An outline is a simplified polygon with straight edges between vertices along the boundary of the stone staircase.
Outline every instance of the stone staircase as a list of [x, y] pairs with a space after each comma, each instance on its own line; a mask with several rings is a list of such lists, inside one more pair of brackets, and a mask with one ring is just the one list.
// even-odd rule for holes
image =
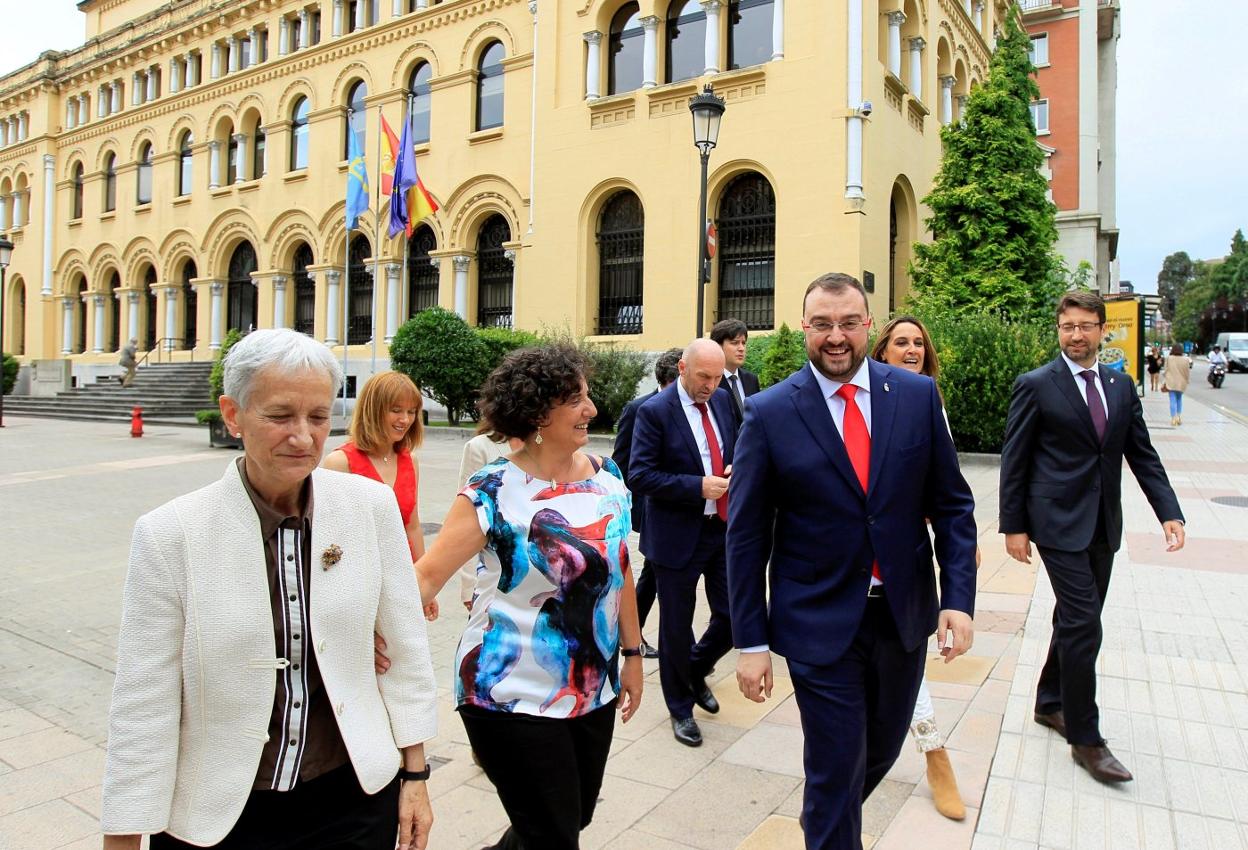
[[5, 414], [73, 420], [108, 421], [129, 421], [132, 409], [136, 404], [143, 408], [144, 422], [155, 424], [193, 425], [195, 411], [216, 406], [212, 401], [209, 380], [212, 364], [208, 362], [196, 363], [153, 364], [142, 366], [137, 370], [135, 380], [129, 388], [120, 387], [120, 376], [105, 376], [86, 386], [59, 393], [54, 397], [10, 396], [4, 399]]

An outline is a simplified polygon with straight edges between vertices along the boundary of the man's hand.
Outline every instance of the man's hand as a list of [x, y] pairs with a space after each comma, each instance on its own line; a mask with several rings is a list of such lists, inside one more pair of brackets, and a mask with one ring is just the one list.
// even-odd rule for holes
[[399, 823], [398, 838], [399, 850], [423, 850], [427, 849], [430, 830], [433, 820], [433, 815], [428, 795], [427, 783], [423, 781], [405, 781], [401, 783], [399, 806]]
[[1005, 534], [1007, 553], [1015, 560], [1023, 563], [1030, 564], [1031, 549], [1031, 545], [1029, 537], [1027, 533]]
[[1167, 544], [1166, 552], [1172, 552], [1177, 551], [1183, 548], [1185, 544], [1185, 528], [1182, 522], [1177, 520], [1163, 521], [1163, 530]]
[[[955, 658], [967, 652], [972, 647], [974, 630], [972, 618], [964, 612], [950, 609], [940, 611], [938, 619], [937, 642], [945, 663], [949, 663]], [[952, 630], [953, 642], [952, 647], [946, 647], [946, 633]]]
[[702, 498], [710, 500], [717, 500], [727, 492], [729, 484], [728, 479], [724, 477], [714, 476], [707, 476], [702, 479]]
[[387, 647], [387, 643], [380, 633], [374, 632], [374, 656], [375, 672], [379, 675], [385, 674], [388, 670], [391, 664], [390, 659], [384, 653]]
[[746, 698], [758, 703], [764, 702], [766, 698], [771, 696], [773, 685], [772, 663], [769, 651], [741, 652], [738, 657], [736, 677], [740, 691]]

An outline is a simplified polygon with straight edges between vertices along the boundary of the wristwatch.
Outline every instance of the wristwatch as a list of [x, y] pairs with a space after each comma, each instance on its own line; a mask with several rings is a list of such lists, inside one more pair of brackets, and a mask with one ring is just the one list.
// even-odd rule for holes
[[639, 657], [642, 655], [642, 651], [640, 647], [635, 648], [621, 648], [621, 655], [624, 657]]
[[426, 766], [422, 771], [410, 771], [405, 769], [401, 769], [398, 774], [399, 778], [405, 781], [425, 781], [429, 779], [431, 772], [431, 767], [427, 763]]

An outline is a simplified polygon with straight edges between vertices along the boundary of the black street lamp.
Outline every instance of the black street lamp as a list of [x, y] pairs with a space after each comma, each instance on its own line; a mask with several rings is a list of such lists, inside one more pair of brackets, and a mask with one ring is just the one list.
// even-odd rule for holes
[[693, 120], [694, 142], [700, 153], [701, 167], [698, 227], [698, 251], [696, 337], [701, 339], [703, 332], [705, 287], [709, 280], [707, 209], [708, 164], [711, 150], [716, 147], [722, 116], [726, 109], [724, 100], [714, 93], [712, 85], [708, 83], [703, 92], [690, 99], [689, 106]]
[[[0, 356], [3, 353], [3, 333], [5, 326], [4, 308], [6, 301], [6, 271], [11, 259], [13, 244], [4, 234], [0, 234]], [[0, 427], [3, 427], [3, 370], [2, 355], [0, 358]]]

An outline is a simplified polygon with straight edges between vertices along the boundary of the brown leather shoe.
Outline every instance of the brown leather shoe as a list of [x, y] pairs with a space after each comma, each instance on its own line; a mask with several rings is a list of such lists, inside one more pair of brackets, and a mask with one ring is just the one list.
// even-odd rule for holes
[[1063, 739], [1067, 738], [1063, 712], [1060, 709], [1053, 712], [1045, 714], [1037, 712], [1034, 715], [1034, 721], [1038, 724], [1049, 727], [1057, 732]]
[[1078, 764], [1084, 768], [1097, 780], [1104, 783], [1111, 783], [1131, 781], [1133, 776], [1112, 753], [1106, 745], [1104, 743], [1097, 745], [1072, 745], [1072, 757]]

